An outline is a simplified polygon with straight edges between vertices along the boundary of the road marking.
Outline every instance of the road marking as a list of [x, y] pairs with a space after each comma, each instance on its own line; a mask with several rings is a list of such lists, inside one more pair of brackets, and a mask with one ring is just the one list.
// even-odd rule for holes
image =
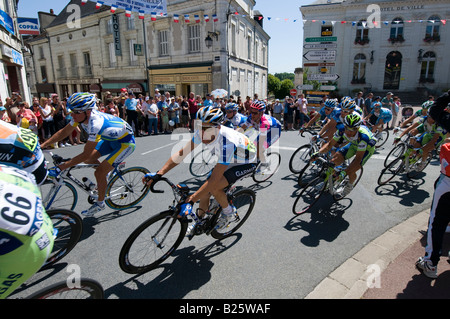
[[145, 155], [158, 150], [171, 146], [179, 142], [180, 141], [176, 141], [176, 142], [168, 144], [158, 148], [147, 151], [148, 152], [141, 153], [141, 155]]

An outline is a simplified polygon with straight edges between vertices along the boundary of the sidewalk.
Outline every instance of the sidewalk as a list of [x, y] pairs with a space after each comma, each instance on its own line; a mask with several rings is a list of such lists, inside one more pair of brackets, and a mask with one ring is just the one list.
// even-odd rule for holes
[[[415, 267], [415, 263], [419, 256], [423, 256], [426, 242], [426, 235], [429, 210], [425, 210], [389, 230], [366, 246], [334, 271], [317, 286], [305, 299], [427, 299], [450, 298], [450, 265], [447, 261], [447, 253], [450, 249], [450, 234], [445, 234], [442, 256], [438, 266], [438, 278], [433, 280], [423, 275]], [[382, 275], [375, 279], [376, 271]], [[368, 283], [376, 287], [368, 288]]]

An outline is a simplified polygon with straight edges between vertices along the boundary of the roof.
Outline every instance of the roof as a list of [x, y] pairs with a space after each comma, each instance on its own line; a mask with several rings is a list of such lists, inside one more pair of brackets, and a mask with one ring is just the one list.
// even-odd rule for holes
[[69, 19], [73, 19], [73, 11], [69, 10], [67, 13], [67, 7], [72, 4], [79, 5], [81, 10], [80, 15], [81, 13], [81, 18], [98, 13], [104, 11], [109, 11], [111, 6], [104, 5], [100, 8], [96, 10], [96, 2], [89, 1], [82, 5], [81, 0], [71, 0], [65, 7], [47, 27], [48, 28], [62, 24], [66, 24]]

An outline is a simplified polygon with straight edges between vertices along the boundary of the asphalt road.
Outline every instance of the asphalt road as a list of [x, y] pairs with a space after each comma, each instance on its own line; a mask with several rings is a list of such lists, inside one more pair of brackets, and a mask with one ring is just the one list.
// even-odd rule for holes
[[[50, 284], [67, 279], [71, 274], [69, 265], [77, 265], [81, 271], [81, 276], [96, 279], [104, 288], [106, 298], [114, 299], [159, 298], [194, 299], [227, 298], [248, 299], [301, 299], [313, 290], [327, 275], [371, 241], [392, 227], [430, 206], [433, 193], [433, 184], [439, 173], [438, 161], [434, 159], [423, 174], [414, 180], [406, 180], [398, 177], [388, 185], [379, 188], [376, 181], [383, 166], [383, 161], [391, 146], [392, 138], [366, 163], [363, 177], [349, 197], [314, 214], [292, 215], [291, 208], [299, 189], [296, 183], [297, 177], [289, 171], [288, 162], [294, 150], [308, 141], [293, 132], [283, 132], [279, 144], [279, 150], [282, 156], [281, 168], [270, 181], [255, 186], [250, 178], [244, 179], [241, 183], [257, 191], [257, 201], [254, 211], [242, 228], [231, 237], [219, 242], [205, 235], [195, 237], [191, 241], [185, 240], [174, 254], [156, 270], [140, 275], [130, 275], [123, 272], [118, 265], [119, 251], [130, 233], [141, 223], [152, 215], [166, 209], [172, 201], [171, 192], [166, 188], [165, 194], [150, 194], [135, 208], [119, 212], [107, 209], [99, 213], [93, 218], [84, 218], [84, 231], [81, 240], [73, 251], [51, 269], [40, 272], [31, 278], [20, 291], [10, 298], [24, 297]], [[172, 134], [137, 138], [136, 151], [126, 160], [128, 166], [143, 166], [155, 172], [163, 165], [175, 147], [183, 144], [183, 138], [189, 138], [189, 134]], [[182, 163], [165, 176], [175, 182], [185, 182], [193, 189], [199, 188], [203, 180], [191, 177], [187, 163]], [[82, 150], [82, 146], [75, 146], [53, 151], [66, 157], [76, 156]], [[85, 195], [81, 193], [76, 209], [78, 213], [89, 207]]]

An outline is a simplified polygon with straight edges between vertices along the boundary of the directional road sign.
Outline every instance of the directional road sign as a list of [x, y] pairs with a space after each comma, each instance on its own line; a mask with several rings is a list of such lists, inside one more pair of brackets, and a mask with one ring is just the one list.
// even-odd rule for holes
[[298, 85], [295, 87], [299, 90], [312, 90], [314, 86], [311, 84], [304, 84], [302, 85]]
[[304, 49], [335, 49], [337, 48], [337, 44], [335, 43], [311, 43], [303, 45]]
[[311, 61], [335, 61], [336, 57], [336, 50], [315, 50], [311, 51], [307, 51], [303, 56], [306, 60]]
[[311, 37], [309, 38], [305, 38], [305, 42], [333, 42], [337, 41], [337, 37]]
[[339, 77], [339, 75], [335, 74], [308, 74], [307, 77], [308, 80], [323, 81], [336, 81]]

